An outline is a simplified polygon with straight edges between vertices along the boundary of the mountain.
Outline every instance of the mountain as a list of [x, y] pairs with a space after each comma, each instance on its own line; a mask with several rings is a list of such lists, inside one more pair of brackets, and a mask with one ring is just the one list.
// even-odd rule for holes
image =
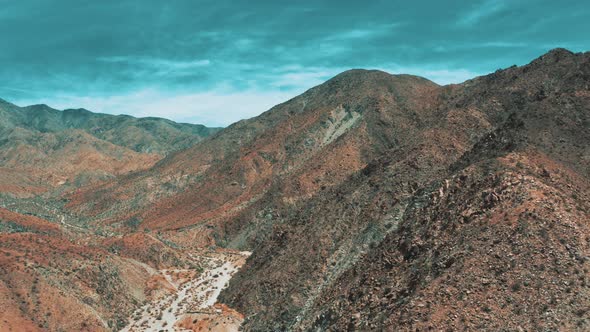
[[385, 152], [347, 180], [297, 206], [279, 211], [266, 239], [253, 248], [254, 253], [223, 294], [222, 300], [246, 315], [245, 330], [503, 330], [588, 330], [590, 231], [588, 222], [590, 211], [590, 53], [576, 54], [558, 48], [523, 67], [513, 67], [457, 85], [442, 87], [423, 97], [432, 100], [429, 121], [421, 121], [409, 139]]
[[[590, 55], [556, 49], [522, 67], [513, 67], [455, 85], [441, 86], [419, 77], [364, 70], [350, 70], [253, 119], [241, 121], [190, 148], [167, 156], [151, 169], [124, 175], [113, 181], [87, 187], [67, 197], [70, 209], [116, 232], [129, 233], [125, 220], [135, 219], [139, 230], [157, 232], [168, 240], [186, 248], [213, 245], [252, 250], [254, 254], [221, 295], [223, 301], [246, 315], [246, 330], [439, 329], [503, 327], [530, 329], [586, 326], [584, 303], [589, 302], [584, 265], [589, 256], [587, 238], [589, 158], [589, 113]], [[539, 287], [545, 280], [558, 280], [568, 287]]]
[[214, 134], [220, 129], [188, 124], [180, 124], [157, 118], [139, 118], [92, 113], [84, 109], [59, 111], [44, 105], [22, 107], [0, 100], [0, 216], [0, 308], [0, 331], [107, 331], [122, 328], [133, 310], [142, 303], [166, 293], [170, 285], [162, 281], [158, 269], [191, 265], [184, 254], [148, 234], [131, 234], [127, 236], [109, 236], [73, 217], [61, 208], [60, 194], [85, 185], [107, 180], [119, 175], [148, 168], [168, 154], [188, 147]]
[[[129, 174], [99, 185], [85, 188], [71, 196], [68, 206], [84, 215], [97, 216], [99, 220], [115, 223], [133, 217], [142, 220], [138, 228], [165, 231], [170, 230], [176, 241], [200, 245], [216, 242], [238, 248], [244, 247], [260, 234], [255, 230], [273, 222], [262, 218], [256, 218], [255, 214], [274, 206], [291, 205], [311, 197], [316, 193], [341, 182], [364, 167], [373, 159], [385, 151], [410, 139], [423, 139], [413, 135], [422, 122], [435, 120], [430, 113], [431, 101], [421, 96], [433, 94], [439, 87], [426, 79], [408, 75], [391, 75], [378, 71], [354, 70], [344, 73], [296, 98], [284, 103], [253, 119], [241, 121], [225, 129], [210, 139], [199, 143], [188, 149], [169, 155], [150, 170]], [[239, 222], [248, 218], [252, 223]]]
[[169, 153], [189, 146], [216, 132], [219, 129], [189, 124], [178, 124], [168, 120], [156, 118], [137, 118], [93, 113], [83, 109], [59, 111], [44, 105], [21, 107], [0, 100], [0, 184], [2, 191], [19, 196], [39, 194], [64, 185], [70, 188], [110, 178], [116, 175], [147, 168]]
[[209, 128], [201, 125], [178, 123], [165, 119], [152, 117], [138, 118], [126, 115], [114, 115], [94, 113], [84, 109], [68, 109], [61, 111], [53, 109], [46, 105], [34, 105], [21, 108], [0, 99], [0, 112], [2, 112], [2, 127], [9, 129], [13, 127], [18, 127], [45, 133], [53, 133], [68, 130], [81, 130], [99, 139], [142, 153], [152, 153], [163, 154], [189, 147], [199, 140], [217, 132], [220, 128]]
[[[125, 316], [145, 327], [144, 312], [162, 318], [162, 306], [130, 314], [143, 301], [185, 301], [186, 297], [174, 298], [174, 291], [192, 290], [187, 274], [197, 282], [222, 274], [193, 260], [201, 254], [207, 262], [224, 257], [240, 260], [233, 249], [253, 252], [223, 291], [213, 312], [192, 310], [177, 322], [196, 331], [231, 320], [247, 331], [440, 330], [589, 330], [590, 274], [590, 53], [575, 53], [558, 48], [521, 67], [515, 66], [457, 84], [440, 86], [424, 78], [372, 70], [349, 70], [254, 118], [240, 121], [192, 145], [160, 152], [153, 162], [135, 163], [139, 157], [152, 155], [119, 138], [126, 129], [113, 127], [111, 135], [99, 137], [86, 127], [73, 129], [135, 156], [120, 162], [127, 170], [65, 188], [44, 201], [14, 198], [0, 214], [0, 282], [0, 298], [13, 310], [0, 317], [0, 329], [22, 325], [55, 330], [66, 320], [72, 329], [111, 330], [125, 326]], [[38, 291], [53, 292], [49, 297], [64, 307], [83, 301], [82, 316], [48, 308]], [[41, 152], [57, 156], [35, 141]], [[43, 135], [45, 126], [34, 125], [37, 132]], [[58, 208], [40, 209], [59, 201]]]

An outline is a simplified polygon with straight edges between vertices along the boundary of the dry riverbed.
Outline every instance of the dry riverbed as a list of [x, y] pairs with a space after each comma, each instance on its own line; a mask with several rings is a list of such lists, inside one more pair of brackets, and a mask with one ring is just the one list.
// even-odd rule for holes
[[183, 270], [167, 269], [157, 271], [154, 280], [159, 280], [166, 292], [158, 296], [152, 301], [137, 310], [132, 316], [128, 325], [120, 331], [127, 332], [152, 331], [156, 332], [165, 331], [213, 331], [222, 332], [237, 331], [243, 319], [242, 315], [222, 304], [217, 304], [217, 299], [222, 289], [226, 287], [233, 274], [244, 264], [245, 260], [250, 254], [249, 252], [224, 251], [195, 255], [190, 255], [193, 260], [206, 268], [201, 274], [194, 270]]

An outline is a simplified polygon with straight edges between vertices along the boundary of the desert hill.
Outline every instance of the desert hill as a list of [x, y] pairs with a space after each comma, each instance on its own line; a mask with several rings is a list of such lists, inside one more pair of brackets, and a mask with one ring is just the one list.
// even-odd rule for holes
[[108, 179], [114, 176], [150, 167], [164, 156], [174, 151], [188, 147], [219, 130], [190, 124], [178, 124], [168, 120], [155, 118], [137, 118], [94, 113], [82, 109], [58, 111], [45, 105], [35, 105], [21, 108], [0, 99], [0, 184], [3, 192], [19, 196], [27, 196], [43, 193], [59, 187], [73, 188]]

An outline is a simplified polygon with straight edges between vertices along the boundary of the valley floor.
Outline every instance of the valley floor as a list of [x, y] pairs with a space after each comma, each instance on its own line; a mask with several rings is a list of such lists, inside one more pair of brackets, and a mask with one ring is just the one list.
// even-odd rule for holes
[[211, 252], [190, 256], [196, 263], [204, 267], [204, 271], [166, 269], [157, 271], [155, 277], [160, 278], [168, 292], [159, 296], [154, 296], [154, 299], [137, 310], [132, 316], [128, 325], [121, 332], [157, 331], [237, 331], [243, 319], [242, 315], [224, 305], [216, 303], [221, 290], [226, 287], [234, 273], [244, 264], [245, 260], [250, 254], [249, 252], [224, 251], [222, 252]]

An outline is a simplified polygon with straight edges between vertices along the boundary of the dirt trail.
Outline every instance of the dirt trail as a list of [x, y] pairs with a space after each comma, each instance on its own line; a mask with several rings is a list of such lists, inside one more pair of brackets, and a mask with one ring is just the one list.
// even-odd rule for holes
[[198, 273], [194, 270], [165, 269], [157, 271], [171, 286], [172, 293], [159, 298], [141, 307], [132, 316], [128, 325], [121, 332], [152, 331], [195, 331], [197, 326], [201, 327], [208, 322], [215, 323], [216, 329], [220, 331], [236, 331], [241, 321], [241, 315], [228, 309], [216, 304], [219, 295], [222, 289], [226, 287], [233, 274], [243, 265], [245, 258], [249, 256], [250, 252], [231, 252], [216, 252], [209, 255], [189, 255], [195, 262], [205, 267], [205, 271], [190, 280], [186, 280], [186, 276]]

